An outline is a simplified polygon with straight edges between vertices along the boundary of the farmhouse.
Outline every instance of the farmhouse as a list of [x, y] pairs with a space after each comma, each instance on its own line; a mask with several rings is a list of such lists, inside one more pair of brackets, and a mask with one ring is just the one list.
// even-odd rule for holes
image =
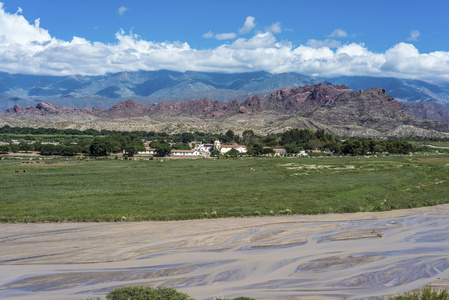
[[297, 156], [308, 156], [308, 154], [303, 150], [301, 151], [300, 152], [295, 154]]
[[200, 152], [196, 150], [171, 150], [171, 156], [175, 156], [190, 157], [199, 156], [200, 154]]
[[195, 147], [195, 150], [199, 151], [200, 153], [205, 152], [209, 153], [210, 152], [209, 149], [210, 149], [212, 145], [197, 144]]
[[217, 140], [214, 142], [213, 149], [216, 150], [217, 150], [222, 154], [229, 152], [231, 149], [235, 149], [236, 150], [240, 153], [247, 153], [247, 147], [243, 145], [239, 145], [235, 143], [231, 145], [227, 145], [220, 143], [221, 142]]
[[154, 155], [156, 151], [156, 149], [154, 148], [149, 147], [145, 147], [145, 151], [138, 151], [138, 154], [143, 154]]
[[278, 149], [273, 149], [273, 150], [275, 153], [275, 155], [286, 155], [287, 153], [286, 149], [282, 148], [276, 148]]

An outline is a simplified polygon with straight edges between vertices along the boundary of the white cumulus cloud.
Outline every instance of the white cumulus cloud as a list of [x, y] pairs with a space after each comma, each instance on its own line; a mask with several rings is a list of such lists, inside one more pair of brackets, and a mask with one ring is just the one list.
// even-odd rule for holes
[[234, 39], [233, 43], [224, 43], [212, 49], [195, 49], [185, 42], [156, 42], [144, 40], [134, 33], [117, 32], [114, 43], [93, 42], [81, 37], [74, 37], [69, 41], [53, 38], [48, 31], [40, 27], [39, 19], [29, 22], [20, 14], [12, 14], [5, 12], [0, 2], [0, 71], [12, 73], [59, 75], [98, 75], [123, 71], [152, 70], [166, 69], [179, 71], [236, 72], [266, 71], [274, 73], [289, 72], [298, 72], [306, 75], [328, 77], [346, 75], [389, 76], [403, 78], [411, 78], [449, 80], [449, 51], [438, 51], [427, 53], [420, 53], [416, 47], [409, 43], [399, 43], [380, 53], [370, 51], [364, 44], [352, 43], [343, 45], [331, 38], [324, 41], [310, 40], [304, 45], [294, 46], [290, 41], [278, 41], [274, 31], [259, 32], [247, 38], [239, 37], [234, 33], [215, 34], [208, 32], [204, 37]]
[[346, 37], [348, 36], [347, 32], [341, 29], [337, 29], [335, 30], [329, 35], [328, 36], [328, 37], [333, 38], [341, 38]]
[[239, 34], [243, 35], [244, 34], [248, 33], [254, 28], [256, 24], [254, 23], [255, 19], [254, 17], [250, 16], [249, 15], [246, 19], [244, 24], [243, 27], [238, 30]]
[[339, 47], [342, 44], [338, 41], [333, 39], [319, 40], [311, 39], [307, 41], [307, 45], [313, 48], [320, 48], [324, 47], [335, 48]]
[[118, 13], [121, 15], [122, 15], [129, 9], [123, 6], [122, 6], [118, 9]]
[[214, 38], [214, 35], [212, 31], [210, 31], [202, 35], [203, 37], [208, 39], [210, 38]]
[[216, 34], [215, 37], [218, 40], [225, 40], [234, 39], [238, 36], [234, 33], [218, 33], [220, 34]]
[[265, 28], [265, 31], [268, 32], [275, 34], [277, 34], [282, 32], [281, 23], [279, 22], [275, 22], [277, 23], [274, 23], [270, 26]]
[[411, 30], [410, 35], [407, 39], [409, 41], [417, 41], [419, 36], [420, 36], [420, 32], [417, 30]]

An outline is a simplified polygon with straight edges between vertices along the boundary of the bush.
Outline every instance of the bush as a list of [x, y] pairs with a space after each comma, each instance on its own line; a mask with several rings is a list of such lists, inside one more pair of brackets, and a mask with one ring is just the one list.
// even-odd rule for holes
[[394, 297], [392, 300], [449, 300], [449, 294], [447, 290], [441, 290], [433, 289], [432, 287], [426, 286], [428, 287], [425, 287], [421, 290], [415, 290], [408, 294]]
[[10, 152], [11, 152], [11, 147], [8, 145], [0, 145], [0, 153], [2, 154], [6, 154]]
[[106, 295], [106, 299], [111, 300], [195, 300], [188, 295], [184, 293], [180, 292], [173, 288], [158, 286], [160, 287], [155, 288], [147, 287], [125, 287], [116, 289], [110, 292]]

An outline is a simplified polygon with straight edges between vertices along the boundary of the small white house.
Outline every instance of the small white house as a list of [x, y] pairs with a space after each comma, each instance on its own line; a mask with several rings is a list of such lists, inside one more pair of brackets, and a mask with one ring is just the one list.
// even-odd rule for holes
[[173, 149], [172, 151], [171, 149], [171, 156], [191, 157], [198, 156], [200, 155], [200, 152], [197, 150], [177, 150]]
[[200, 152], [205, 152], [209, 153], [210, 152], [209, 149], [211, 148], [205, 145], [198, 145], [195, 147], [195, 151], [196, 150]]
[[286, 149], [282, 148], [276, 148], [278, 149], [273, 149], [275, 153], [275, 155], [286, 155], [287, 153]]
[[143, 154], [154, 155], [156, 153], [156, 149], [154, 148], [149, 147], [145, 147], [145, 151], [138, 151], [137, 154]]
[[222, 144], [219, 150], [222, 154], [229, 152], [232, 149], [234, 149], [238, 151], [240, 153], [247, 153], [247, 147], [243, 145], [234, 144], [232, 145], [226, 145]]
[[299, 156], [308, 156], [308, 154], [303, 150], [301, 151], [295, 155]]

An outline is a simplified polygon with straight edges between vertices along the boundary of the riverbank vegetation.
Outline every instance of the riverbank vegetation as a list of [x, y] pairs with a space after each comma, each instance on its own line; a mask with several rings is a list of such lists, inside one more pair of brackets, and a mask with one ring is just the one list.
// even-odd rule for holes
[[[165, 287], [149, 288], [141, 287], [124, 287], [122, 288], [118, 288], [110, 292], [106, 296], [106, 300], [126, 300], [130, 299], [139, 300], [157, 300], [161, 299], [168, 300], [196, 300], [187, 294], [180, 292], [173, 288]], [[449, 294], [447, 289], [440, 290], [428, 286], [402, 295], [391, 297], [390, 300], [449, 300]], [[249, 297], [238, 297], [232, 299], [233, 300], [257, 300]], [[229, 298], [220, 296], [215, 298], [213, 300], [232, 300]], [[103, 300], [99, 297], [87, 299], [90, 300]]]

